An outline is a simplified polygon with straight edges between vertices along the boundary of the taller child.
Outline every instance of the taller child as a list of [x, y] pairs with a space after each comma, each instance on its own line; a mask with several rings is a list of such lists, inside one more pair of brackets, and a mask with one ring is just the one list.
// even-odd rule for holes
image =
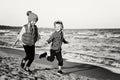
[[23, 26], [18, 36], [17, 35], [17, 39], [14, 45], [17, 45], [15, 44], [19, 41], [22, 41], [24, 50], [26, 54], [25, 58], [22, 59], [21, 63], [21, 67], [27, 71], [30, 71], [30, 67], [34, 59], [35, 53], [35, 46], [36, 40], [37, 42], [40, 38], [40, 35], [39, 35], [37, 26], [35, 25], [38, 20], [38, 16], [34, 13], [31, 11], [27, 11], [28, 21], [28, 23]]

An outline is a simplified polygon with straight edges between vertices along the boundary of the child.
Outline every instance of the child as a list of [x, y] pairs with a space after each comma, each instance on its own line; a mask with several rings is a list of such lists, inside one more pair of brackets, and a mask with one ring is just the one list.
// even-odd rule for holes
[[48, 42], [44, 44], [46, 45], [47, 43], [51, 43], [52, 41], [52, 43], [50, 51], [50, 57], [49, 55], [48, 57], [46, 52], [40, 55], [39, 58], [42, 59], [40, 58], [46, 57], [48, 61], [52, 61], [50, 62], [54, 61], [55, 57], [57, 58], [58, 62], [58, 73], [62, 74], [63, 73], [61, 69], [61, 68], [63, 65], [63, 60], [61, 50], [62, 50], [61, 45], [62, 47], [62, 42], [66, 43], [67, 44], [68, 43], [64, 38], [62, 30], [63, 30], [63, 23], [61, 21], [57, 21], [55, 22], [54, 23], [54, 27], [55, 31], [47, 41]]
[[29, 69], [34, 59], [35, 53], [35, 45], [36, 41], [40, 39], [40, 35], [38, 33], [38, 29], [36, 25], [35, 25], [38, 20], [38, 19], [37, 15], [32, 12], [33, 11], [29, 11], [27, 12], [28, 20], [28, 24], [25, 24], [22, 28], [19, 35], [18, 35], [17, 39], [14, 44], [14, 47], [19, 40], [22, 41], [23, 45], [26, 55], [26, 57], [22, 59], [21, 63], [21, 67], [26, 71], [30, 71], [30, 69]]

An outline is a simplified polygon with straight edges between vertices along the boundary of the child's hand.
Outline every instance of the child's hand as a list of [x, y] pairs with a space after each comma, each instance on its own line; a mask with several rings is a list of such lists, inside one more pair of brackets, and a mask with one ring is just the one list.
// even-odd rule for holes
[[63, 43], [68, 44], [70, 43], [67, 41]]
[[16, 40], [12, 45], [12, 47], [15, 47], [16, 43], [17, 45], [18, 40]]

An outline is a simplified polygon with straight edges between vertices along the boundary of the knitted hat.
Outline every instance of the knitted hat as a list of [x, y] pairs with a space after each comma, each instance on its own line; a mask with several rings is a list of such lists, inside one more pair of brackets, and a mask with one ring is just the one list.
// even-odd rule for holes
[[28, 16], [28, 20], [29, 22], [32, 21], [36, 21], [37, 22], [38, 21], [38, 17], [35, 13], [31, 12], [30, 12]]

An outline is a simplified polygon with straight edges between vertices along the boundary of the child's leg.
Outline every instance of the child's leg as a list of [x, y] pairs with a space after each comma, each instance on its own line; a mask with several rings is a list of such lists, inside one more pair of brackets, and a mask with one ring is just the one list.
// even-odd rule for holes
[[29, 56], [28, 54], [29, 59], [27, 64], [25, 65], [28, 67], [30, 67], [34, 59], [35, 53], [35, 46], [33, 45], [34, 46], [29, 46]]
[[56, 57], [58, 61], [58, 74], [63, 74], [62, 69], [63, 64], [63, 60], [61, 52], [61, 50], [56, 53]]
[[62, 53], [61, 55], [61, 50], [56, 53], [56, 57], [58, 61], [58, 70], [62, 70], [63, 62]]
[[23, 45], [24, 49], [24, 50], [26, 54], [25, 58], [22, 59], [26, 61], [29, 59], [29, 46], [25, 45]]
[[47, 52], [43, 52], [45, 53], [39, 55], [40, 60], [42, 58], [48, 57], [47, 56]]
[[58, 66], [63, 66], [63, 60], [62, 56], [61, 51], [59, 51], [56, 53], [56, 57], [58, 61]]
[[50, 56], [47, 56], [47, 60], [51, 62], [53, 62], [55, 58], [55, 53], [56, 55], [55, 50], [52, 50], [51, 48], [50, 52]]
[[25, 67], [25, 63], [28, 61], [29, 57], [29, 46], [25, 45], [23, 45], [24, 50], [26, 54], [25, 58], [22, 59], [21, 63], [21, 67], [24, 68]]
[[31, 70], [29, 69], [34, 59], [35, 53], [35, 46], [28, 46], [29, 48], [28, 52], [27, 50], [28, 54], [28, 61], [26, 62], [26, 66], [24, 68], [25, 70], [31, 72]]
[[58, 70], [62, 70], [62, 66], [58, 66]]

